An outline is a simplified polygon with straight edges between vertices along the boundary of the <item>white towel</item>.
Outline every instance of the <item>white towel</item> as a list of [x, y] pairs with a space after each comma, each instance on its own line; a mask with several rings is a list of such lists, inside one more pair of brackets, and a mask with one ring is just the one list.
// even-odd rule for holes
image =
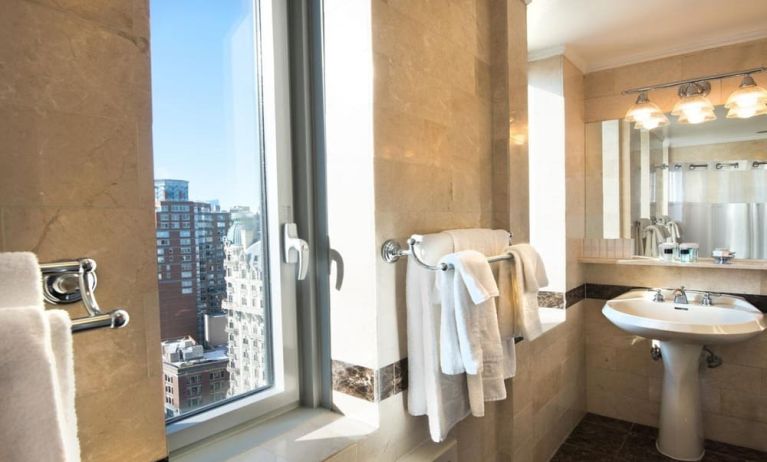
[[500, 341], [494, 297], [500, 294], [490, 266], [485, 255], [474, 250], [467, 250], [447, 255], [439, 261], [450, 266], [454, 269], [440, 272], [439, 282], [442, 304], [442, 312], [440, 334], [440, 359], [442, 372], [450, 375], [464, 373], [475, 375], [482, 371], [485, 344], [489, 344], [494, 349], [496, 343], [500, 351]]
[[502, 273], [500, 277], [502, 291], [509, 291], [511, 295], [510, 305], [502, 304], [499, 315], [502, 335], [509, 335], [509, 329], [516, 335], [522, 336], [526, 340], [531, 341], [541, 335], [542, 331], [538, 302], [538, 293], [539, 289], [548, 285], [548, 281], [543, 262], [537, 251], [529, 244], [517, 244], [507, 248], [506, 252], [513, 256], [513, 262], [501, 266]]
[[675, 221], [669, 220], [665, 225], [670, 235], [671, 242], [679, 243], [681, 239], [681, 234], [680, 229], [678, 225]]
[[28, 306], [39, 306], [42, 310], [43, 304], [41, 277], [39, 265], [36, 257], [33, 253], [25, 252], [0, 253], [0, 308]]
[[[0, 334], [0, 378], [4, 391], [0, 396], [0, 408], [3, 412], [3, 421], [0, 425], [0, 460], [27, 462], [47, 461], [76, 462], [80, 460], [74, 399], [74, 374], [72, 356], [71, 322], [66, 312], [61, 310], [45, 311], [42, 302], [39, 267], [35, 255], [28, 253], [0, 253]], [[33, 278], [33, 283], [25, 278]], [[14, 306], [9, 303], [21, 303]]]
[[447, 374], [458, 374], [466, 372], [470, 406], [472, 415], [479, 417], [484, 416], [484, 402], [505, 399], [506, 395], [504, 380], [504, 353], [498, 326], [498, 318], [494, 298], [499, 294], [496, 282], [486, 256], [473, 250], [469, 250], [447, 255], [440, 261], [451, 266], [452, 270], [441, 272], [438, 280], [442, 302], [440, 353], [442, 371]]
[[645, 228], [644, 233], [645, 247], [643, 255], [647, 256], [656, 257], [659, 255], [659, 244], [665, 242], [665, 234], [659, 225], [652, 225]]
[[[413, 416], [427, 415], [429, 424], [430, 436], [434, 442], [444, 441], [452, 427], [470, 414], [467, 392], [466, 375], [445, 375], [440, 371], [439, 348], [439, 334], [441, 314], [438, 298], [434, 296], [437, 272], [423, 268], [412, 258], [408, 258], [406, 282], [408, 356], [408, 412]], [[453, 251], [453, 243], [451, 237], [444, 233], [424, 235], [419, 248], [423, 260], [435, 265], [442, 256]]]
[[[501, 229], [496, 230], [476, 228], [474, 229], [460, 229], [445, 231], [453, 240], [453, 250], [456, 252], [464, 250], [475, 250], [488, 256], [503, 255], [509, 244], [509, 232]], [[516, 357], [514, 335], [509, 329], [505, 332], [501, 328], [501, 335], [504, 352], [504, 377], [509, 378], [516, 374]], [[499, 309], [503, 306], [504, 300], [508, 300], [511, 295], [504, 285], [499, 285], [500, 293]], [[500, 270], [504, 262], [491, 265], [495, 278], [499, 281]], [[486, 392], [487, 397], [492, 395]], [[470, 388], [472, 383], [470, 378]]]

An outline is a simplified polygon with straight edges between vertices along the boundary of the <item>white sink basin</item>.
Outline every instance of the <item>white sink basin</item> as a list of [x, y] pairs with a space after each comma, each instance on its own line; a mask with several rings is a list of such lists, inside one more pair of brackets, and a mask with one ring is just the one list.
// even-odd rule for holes
[[724, 295], [713, 298], [713, 306], [702, 306], [702, 294], [688, 292], [688, 304], [673, 303], [672, 291], [662, 291], [665, 302], [653, 302], [654, 291], [634, 290], [606, 302], [602, 312], [611, 322], [624, 331], [653, 340], [659, 340], [664, 367], [664, 375], [657, 447], [660, 452], [674, 459], [686, 461], [697, 461], [704, 457], [702, 416], [699, 385], [700, 356], [704, 345], [740, 342], [762, 333], [767, 327], [764, 316], [759, 310], [742, 298]]
[[603, 309], [603, 313], [613, 324], [626, 331], [646, 338], [660, 340], [673, 340], [706, 345], [739, 342], [759, 334], [767, 328], [764, 316], [759, 310], [742, 298], [724, 295], [714, 298], [714, 306], [701, 305], [702, 295], [688, 293], [689, 304], [674, 304], [671, 291], [664, 291], [665, 302], [652, 302], [654, 292], [635, 290], [608, 301]]

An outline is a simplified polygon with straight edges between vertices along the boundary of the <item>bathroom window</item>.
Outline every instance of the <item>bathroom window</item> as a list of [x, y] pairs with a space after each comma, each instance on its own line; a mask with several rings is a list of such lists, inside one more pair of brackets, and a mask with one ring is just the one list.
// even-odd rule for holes
[[[298, 403], [298, 373], [295, 277], [288, 278], [280, 258], [280, 226], [292, 218], [292, 184], [287, 46], [287, 14], [285, 1], [271, 0], [151, 0], [151, 54], [156, 223], [168, 270], [158, 279], [162, 362], [167, 375], [182, 377], [193, 371], [206, 379], [187, 382], [189, 392], [205, 399], [191, 397], [164, 404], [170, 450], [262, 415]], [[255, 351], [246, 357], [242, 350], [248, 342]], [[171, 222], [168, 240], [161, 222]], [[172, 252], [182, 256], [171, 263], [167, 255]], [[257, 341], [253, 332], [262, 333]]]

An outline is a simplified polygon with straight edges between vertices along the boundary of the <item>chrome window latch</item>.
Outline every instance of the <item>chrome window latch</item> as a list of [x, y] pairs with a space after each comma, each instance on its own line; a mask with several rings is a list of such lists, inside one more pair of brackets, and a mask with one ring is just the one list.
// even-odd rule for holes
[[304, 280], [308, 274], [310, 251], [308, 243], [305, 240], [298, 238], [297, 227], [296, 223], [287, 223], [283, 225], [283, 236], [284, 258], [285, 263], [297, 264], [297, 280]]

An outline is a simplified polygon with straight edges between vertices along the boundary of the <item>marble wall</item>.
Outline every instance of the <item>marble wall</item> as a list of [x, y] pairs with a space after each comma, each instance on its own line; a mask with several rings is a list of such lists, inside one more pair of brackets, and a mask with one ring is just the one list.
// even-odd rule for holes
[[[74, 336], [80, 442], [84, 461], [152, 461], [166, 456], [162, 396], [157, 289], [155, 272], [148, 22], [148, 1], [41, 1], [4, 0], [0, 20], [0, 238], [0, 251], [33, 251], [43, 262], [90, 256], [98, 262], [98, 299], [103, 308], [124, 307], [131, 314], [130, 326], [119, 331], [99, 330]], [[79, 305], [69, 308], [72, 316], [84, 315]]]
[[[588, 411], [599, 414], [652, 426], [658, 426], [663, 369], [662, 363], [651, 360], [649, 340], [627, 334], [611, 324], [600, 312], [605, 301], [591, 298], [586, 300], [584, 308], [584, 320], [586, 340]], [[704, 431], [706, 438], [767, 451], [767, 444], [763, 437], [767, 428], [767, 334], [743, 343], [711, 348], [723, 358], [723, 364], [716, 369], [701, 368], [704, 415]], [[587, 264], [586, 277], [589, 283], [620, 285], [624, 286], [677, 287], [682, 285], [694, 289], [750, 294], [767, 294], [767, 272], [754, 270], [706, 269], [651, 267], [624, 267], [616, 265]]]

